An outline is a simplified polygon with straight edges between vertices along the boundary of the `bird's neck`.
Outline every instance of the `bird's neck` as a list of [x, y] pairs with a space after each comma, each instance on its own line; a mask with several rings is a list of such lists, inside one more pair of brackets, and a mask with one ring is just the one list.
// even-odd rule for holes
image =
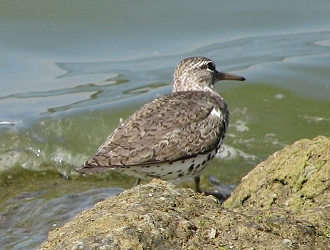
[[181, 83], [177, 83], [173, 85], [173, 92], [193, 91], [198, 91], [207, 92], [211, 93], [218, 94], [215, 90], [213, 86], [214, 85], [210, 86], [205, 84], [206, 85], [199, 85], [201, 84], [190, 82], [192, 83], [187, 83], [183, 84]]

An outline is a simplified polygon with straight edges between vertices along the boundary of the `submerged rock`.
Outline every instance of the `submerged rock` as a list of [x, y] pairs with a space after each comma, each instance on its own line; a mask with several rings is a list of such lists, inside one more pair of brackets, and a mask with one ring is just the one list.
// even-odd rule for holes
[[323, 137], [318, 137], [313, 140], [302, 140], [270, 156], [268, 160], [260, 164], [246, 176], [223, 206], [213, 197], [196, 193], [190, 189], [180, 189], [169, 183], [158, 180], [154, 180], [146, 185], [141, 185], [100, 202], [93, 208], [83, 212], [64, 226], [49, 233], [48, 240], [38, 249], [222, 249], [328, 249], [330, 242], [330, 201], [329, 197], [330, 177], [330, 139]]

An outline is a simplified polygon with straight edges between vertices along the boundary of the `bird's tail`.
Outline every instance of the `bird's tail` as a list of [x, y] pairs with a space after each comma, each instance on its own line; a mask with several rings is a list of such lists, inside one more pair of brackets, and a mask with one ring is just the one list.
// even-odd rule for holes
[[79, 167], [78, 166], [75, 170], [80, 173], [83, 174], [91, 174], [95, 173], [104, 172], [113, 169], [112, 167], [108, 166], [104, 166], [96, 164], [90, 163], [87, 160], [84, 164]]

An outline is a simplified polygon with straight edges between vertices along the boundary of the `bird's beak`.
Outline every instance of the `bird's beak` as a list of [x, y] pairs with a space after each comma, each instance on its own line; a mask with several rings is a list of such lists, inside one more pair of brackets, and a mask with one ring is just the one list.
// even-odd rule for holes
[[217, 72], [217, 81], [224, 80], [232, 80], [245, 81], [245, 78], [241, 76], [233, 74], [220, 72]]

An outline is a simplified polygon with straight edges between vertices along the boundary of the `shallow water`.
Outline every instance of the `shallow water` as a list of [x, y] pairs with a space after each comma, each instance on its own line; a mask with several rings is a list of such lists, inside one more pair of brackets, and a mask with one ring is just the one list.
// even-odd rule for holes
[[81, 211], [103, 198], [120, 191], [111, 187], [130, 188], [135, 179], [115, 173], [83, 177], [74, 172], [74, 168], [94, 153], [97, 148], [120, 121], [146, 102], [171, 91], [172, 74], [177, 63], [183, 58], [195, 55], [202, 55], [213, 59], [221, 71], [238, 73], [248, 79], [244, 82], [219, 82], [216, 88], [229, 105], [231, 115], [229, 132], [221, 152], [208, 166], [204, 174], [216, 175], [224, 184], [238, 184], [242, 176], [270, 154], [301, 138], [312, 138], [320, 134], [330, 136], [330, 69], [330, 3], [326, 1], [238, 1], [220, 4], [216, 1], [190, 1], [189, 4], [175, 1], [139, 1], [139, 4], [129, 1], [103, 1], [93, 2], [77, 1], [63, 2], [62, 1], [2, 1], [0, 10], [1, 32], [0, 49], [1, 53], [0, 70], [0, 232], [0, 244], [5, 249], [36, 248], [45, 238], [48, 230], [58, 227]]

